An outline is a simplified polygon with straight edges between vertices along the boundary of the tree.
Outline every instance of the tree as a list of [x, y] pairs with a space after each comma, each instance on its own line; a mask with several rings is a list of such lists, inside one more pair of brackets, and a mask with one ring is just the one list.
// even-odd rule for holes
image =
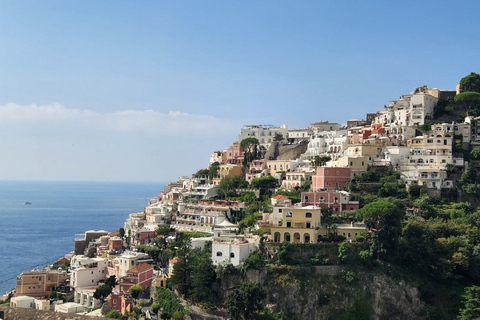
[[237, 289], [230, 294], [227, 299], [227, 306], [230, 314], [233, 320], [246, 320], [255, 319], [255, 317], [263, 308], [263, 301], [266, 297], [265, 293], [259, 284], [255, 284], [248, 282], [244, 282], [239, 289]]
[[208, 252], [202, 252], [202, 254], [195, 259], [192, 275], [191, 285], [190, 296], [194, 302], [206, 302], [210, 296], [212, 283], [216, 280], [216, 275], [214, 267], [211, 259]]
[[465, 287], [465, 293], [463, 297], [464, 298], [463, 303], [464, 307], [460, 311], [459, 320], [468, 320], [480, 317], [480, 287], [476, 286]]
[[216, 175], [217, 176], [220, 165], [220, 163], [219, 162], [215, 162], [210, 165], [208, 175], [209, 179], [213, 179]]
[[472, 91], [473, 92], [480, 92], [480, 75], [476, 73], [472, 72], [470, 74], [464, 77], [460, 80], [460, 92]]
[[112, 287], [106, 284], [103, 284], [96, 289], [93, 296], [96, 299], [101, 300], [101, 301], [103, 305], [104, 300], [110, 295], [112, 291]]
[[278, 180], [272, 176], [267, 176], [265, 177], [261, 177], [252, 179], [250, 185], [252, 188], [261, 189], [266, 189], [275, 188], [278, 184]]
[[236, 196], [235, 189], [240, 188], [244, 188], [248, 186], [248, 184], [245, 180], [240, 177], [225, 177], [220, 180], [220, 181], [218, 185], [218, 194], [224, 198], [228, 197], [229, 196]]
[[331, 160], [331, 157], [329, 156], [322, 156], [316, 155], [311, 161], [311, 166], [317, 168], [315, 167], [320, 167], [325, 165], [327, 162]]
[[282, 133], [275, 133], [274, 138], [273, 136], [273, 141], [278, 142], [283, 141], [284, 139], [284, 137]]
[[137, 284], [136, 284], [132, 286], [128, 289], [129, 294], [135, 299], [137, 299], [140, 294], [143, 290], [141, 286]]
[[244, 167], [246, 167], [254, 160], [258, 158], [258, 149], [259, 143], [258, 139], [251, 137], [244, 139], [240, 142], [240, 147], [244, 152], [244, 158], [243, 163]]
[[473, 160], [480, 160], [480, 147], [475, 147], [475, 149], [474, 147], [470, 153], [470, 158]]
[[472, 107], [477, 107], [480, 100], [480, 92], [466, 91], [456, 95], [454, 99], [455, 102], [460, 104], [463, 106], [465, 113], [466, 111], [467, 115]]
[[398, 243], [398, 239], [401, 234], [401, 230], [404, 213], [394, 204], [386, 200], [380, 200], [369, 203], [357, 211], [357, 219], [363, 220], [368, 228], [370, 228], [373, 233], [372, 244], [372, 252], [377, 253], [377, 259], [379, 259], [381, 254], [385, 253], [394, 254]]
[[192, 256], [190, 240], [183, 240], [181, 245], [178, 250], [177, 253], [178, 260], [173, 267], [173, 273], [170, 279], [170, 284], [178, 289], [182, 294], [186, 295], [191, 285], [191, 281], [192, 271], [193, 265], [191, 264]]

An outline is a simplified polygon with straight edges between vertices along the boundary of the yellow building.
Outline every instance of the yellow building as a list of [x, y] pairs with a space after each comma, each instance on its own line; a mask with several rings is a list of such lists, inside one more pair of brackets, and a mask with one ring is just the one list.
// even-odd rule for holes
[[289, 207], [283, 207], [278, 209], [282, 214], [281, 225], [270, 228], [273, 242], [281, 243], [281, 242], [285, 241], [293, 243], [313, 243], [317, 242], [321, 225], [321, 208], [317, 206], [296, 207], [293, 206]]
[[241, 165], [229, 164], [223, 164], [225, 165], [220, 165], [218, 171], [217, 175], [213, 180], [213, 184], [218, 185], [221, 180], [226, 177], [236, 177], [234, 176], [241, 177], [242, 175], [242, 167]]

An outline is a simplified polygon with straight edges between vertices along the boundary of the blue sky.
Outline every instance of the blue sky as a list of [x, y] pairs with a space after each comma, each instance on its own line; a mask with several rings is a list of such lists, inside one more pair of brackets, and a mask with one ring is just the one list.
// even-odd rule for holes
[[345, 123], [348, 119], [365, 118], [365, 113], [378, 111], [390, 100], [395, 99], [421, 85], [453, 90], [460, 78], [472, 72], [479, 72], [480, 50], [478, 13], [480, 5], [477, 1], [394, 1], [33, 1], [0, 1], [0, 151], [0, 179], [55, 180], [171, 181], [206, 167], [211, 152], [225, 149], [236, 139], [242, 124], [287, 124], [293, 128], [307, 127], [311, 122], [326, 121]]

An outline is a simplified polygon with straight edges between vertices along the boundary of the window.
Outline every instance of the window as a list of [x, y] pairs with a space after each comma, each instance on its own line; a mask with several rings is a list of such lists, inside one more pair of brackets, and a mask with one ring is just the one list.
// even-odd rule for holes
[[217, 257], [221, 257], [222, 256], [222, 252], [218, 251], [216, 254]]
[[309, 202], [309, 197], [307, 196], [304, 197], [304, 202], [307, 202], [305, 203]]
[[282, 213], [282, 209], [278, 209], [279, 213]]
[[235, 255], [232, 251], [230, 254], [230, 258], [234, 258], [235, 256]]
[[286, 233], [288, 234], [285, 234], [285, 241], [291, 242], [290, 241], [290, 234]]
[[310, 212], [308, 212], [305, 214], [305, 218], [312, 218], [312, 213]]
[[421, 175], [422, 178], [427, 178], [428, 177], [428, 173], [426, 172], [422, 172]]
[[311, 228], [311, 223], [309, 222], [306, 223], [306, 228]]
[[287, 221], [286, 226], [287, 227], [291, 227], [291, 221]]
[[286, 213], [286, 217], [292, 217], [292, 212], [289, 211]]

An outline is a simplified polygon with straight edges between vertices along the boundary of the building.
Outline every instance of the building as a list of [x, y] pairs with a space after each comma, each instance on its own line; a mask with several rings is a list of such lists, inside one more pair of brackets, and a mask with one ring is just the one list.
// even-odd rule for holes
[[315, 169], [310, 169], [287, 172], [286, 172], [285, 176], [285, 180], [282, 181], [281, 188], [282, 188], [286, 190], [292, 190], [296, 187], [299, 187], [308, 181], [311, 181], [315, 173]]
[[134, 285], [140, 285], [144, 291], [151, 286], [153, 280], [154, 274], [153, 266], [147, 263], [143, 263], [129, 269], [124, 277], [122, 277], [119, 281], [120, 292], [128, 293], [128, 289]]
[[325, 191], [307, 192], [302, 192], [301, 197], [301, 206], [319, 206], [323, 208], [331, 208], [333, 214], [340, 214], [344, 211], [350, 211], [359, 209], [359, 201], [355, 201], [351, 200], [351, 196], [349, 192], [345, 191], [339, 191], [323, 190]]
[[72, 256], [71, 263], [71, 271], [70, 286], [74, 288], [83, 287], [87, 287], [98, 286], [100, 282], [105, 280], [106, 278], [108, 259], [98, 258], [89, 258], [82, 255]]
[[217, 264], [226, 262], [236, 266], [240, 265], [252, 252], [258, 249], [258, 238], [243, 236], [222, 236], [214, 239], [212, 246], [212, 256], [213, 264]]
[[89, 243], [94, 240], [97, 239], [102, 236], [108, 235], [108, 232], [103, 230], [98, 231], [90, 230], [88, 231], [87, 231], [83, 234], [76, 234], [75, 237], [74, 254], [77, 255], [83, 255]]
[[250, 165], [248, 171], [247, 171], [245, 176], [245, 180], [249, 183], [255, 178], [257, 178], [264, 177], [269, 175], [269, 171], [267, 167], [267, 161], [265, 160], [255, 160], [250, 163]]
[[26, 271], [17, 276], [15, 296], [28, 296], [38, 298], [43, 298], [52, 292], [52, 288], [63, 286], [68, 282], [69, 276], [65, 271], [45, 269], [41, 270]]
[[344, 189], [347, 183], [351, 181], [350, 174], [351, 171], [350, 168], [338, 167], [317, 167], [316, 173], [312, 178], [311, 191], [328, 190], [340, 190]]
[[274, 141], [275, 136], [282, 135], [285, 140], [288, 135], [288, 126], [284, 124], [279, 127], [271, 126], [273, 125], [246, 125], [242, 128], [237, 140], [238, 143], [247, 138], [256, 138], [260, 144], [265, 146], [268, 150], [268, 146]]
[[279, 208], [282, 215], [281, 221], [279, 225], [271, 227], [271, 231], [272, 241], [276, 243], [281, 243], [285, 241], [293, 243], [316, 243], [321, 235], [320, 230], [322, 224], [321, 221], [322, 214], [321, 213], [321, 207], [317, 206], [306, 206], [302, 207], [296, 206], [291, 206], [289, 207], [283, 207]]

